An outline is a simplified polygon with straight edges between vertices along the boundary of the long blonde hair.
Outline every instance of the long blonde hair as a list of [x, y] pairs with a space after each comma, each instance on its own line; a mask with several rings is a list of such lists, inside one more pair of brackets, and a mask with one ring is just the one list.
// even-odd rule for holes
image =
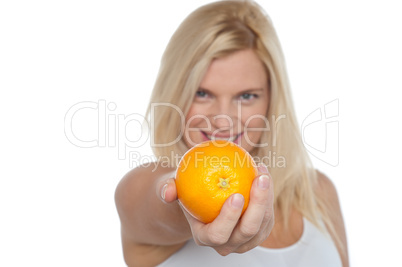
[[[254, 149], [253, 154], [254, 158], [261, 159], [268, 167], [274, 181], [275, 191], [275, 207], [280, 211], [286, 227], [288, 223], [291, 209], [294, 208], [313, 223], [320, 227], [320, 219], [326, 223], [328, 230], [334, 234], [333, 226], [325, 210], [325, 204], [313, 193], [317, 182], [317, 174], [311, 163], [300, 136], [299, 128], [293, 106], [284, 58], [280, 44], [272, 23], [259, 5], [251, 1], [220, 1], [203, 6], [192, 13], [184, 20], [172, 37], [162, 58], [160, 69], [152, 95], [147, 114], [151, 116], [151, 137], [155, 143], [152, 149], [157, 157], [169, 158], [172, 166], [176, 165], [178, 160], [188, 149], [181, 137], [184, 129], [184, 118], [192, 104], [192, 100], [209, 65], [213, 59], [223, 57], [236, 51], [244, 49], [253, 49], [265, 65], [269, 79], [270, 88], [270, 101], [267, 117], [273, 124], [274, 128], [263, 134], [260, 143], [270, 145]], [[273, 164], [273, 156], [285, 160]]]

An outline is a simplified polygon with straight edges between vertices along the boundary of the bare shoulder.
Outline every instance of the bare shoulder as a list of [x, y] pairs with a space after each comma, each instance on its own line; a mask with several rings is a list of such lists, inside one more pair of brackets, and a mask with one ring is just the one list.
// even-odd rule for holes
[[343, 224], [342, 215], [338, 194], [335, 186], [333, 182], [324, 174], [318, 171], [317, 172], [317, 183], [315, 188], [315, 192], [317, 196], [325, 207], [326, 213], [328, 214], [334, 225]]
[[326, 199], [334, 204], [338, 203], [339, 201], [338, 194], [335, 186], [333, 182], [326, 175], [319, 171], [317, 171], [317, 185], [315, 189], [318, 196]]
[[315, 191], [318, 197], [322, 200], [326, 207], [326, 211], [333, 226], [334, 233], [330, 233], [334, 239], [338, 239], [341, 244], [337, 244], [337, 247], [342, 259], [343, 266], [345, 267], [349, 266], [348, 252], [347, 243], [346, 232], [342, 213], [338, 195], [336, 188], [334, 184], [326, 175], [321, 172], [317, 171], [317, 185]]

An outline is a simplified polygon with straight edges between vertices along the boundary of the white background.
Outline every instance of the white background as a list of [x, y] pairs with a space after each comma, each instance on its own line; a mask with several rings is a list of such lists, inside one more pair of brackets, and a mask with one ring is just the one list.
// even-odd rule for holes
[[[114, 205], [114, 190], [121, 177], [136, 163], [118, 156], [119, 150], [112, 140], [123, 142], [126, 134], [133, 141], [139, 139], [139, 123], [128, 123], [126, 129], [116, 129], [113, 120], [123, 119], [131, 114], [143, 114], [158, 70], [160, 58], [171, 34], [188, 13], [207, 1], [81, 1], [1, 1], [0, 6], [0, 106], [1, 125], [0, 136], [0, 266], [124, 266], [120, 242], [118, 217]], [[306, 140], [315, 147], [339, 141], [339, 150], [326, 151], [332, 165], [312, 156], [317, 167], [331, 178], [337, 187], [345, 218], [352, 266], [401, 266], [400, 251], [402, 218], [399, 214], [402, 201], [400, 165], [401, 135], [401, 92], [402, 52], [400, 5], [397, 0], [367, 1], [279, 1], [267, 0], [259, 2], [273, 19], [285, 53], [297, 112], [300, 124], [310, 113], [334, 100], [338, 101], [334, 111], [339, 111], [339, 116], [331, 118], [331, 134], [325, 140], [325, 121], [306, 131]], [[79, 102], [111, 103], [106, 112], [109, 119], [105, 124], [107, 131], [98, 128], [97, 109], [77, 112], [71, 125], [75, 135], [87, 141], [106, 135], [107, 139], [100, 140], [100, 146], [92, 148], [79, 148], [66, 139], [64, 119], [69, 109]], [[149, 160], [149, 148], [141, 147], [130, 151]]]

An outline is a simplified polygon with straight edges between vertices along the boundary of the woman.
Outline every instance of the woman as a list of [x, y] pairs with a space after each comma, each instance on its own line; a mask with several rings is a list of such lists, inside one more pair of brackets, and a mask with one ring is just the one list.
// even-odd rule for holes
[[[281, 48], [271, 22], [258, 5], [250, 1], [221, 1], [203, 6], [189, 15], [173, 35], [164, 54], [148, 112], [153, 126], [151, 135], [154, 153], [159, 159], [153, 166], [139, 167], [129, 172], [122, 180], [116, 190], [116, 203], [121, 221], [123, 249], [126, 263], [130, 266], [234, 266], [348, 266], [348, 258], [345, 231], [336, 190], [328, 178], [313, 169], [300, 137], [290, 94], [290, 90]], [[178, 205], [174, 179], [175, 168], [178, 160], [189, 148], [205, 140], [217, 138], [233, 141], [249, 151], [256, 161], [261, 163], [258, 168], [259, 174], [254, 181], [250, 194], [250, 203], [244, 215], [239, 217], [245, 200], [240, 195], [232, 195], [225, 203], [219, 216], [211, 224], [204, 224], [196, 220]]]

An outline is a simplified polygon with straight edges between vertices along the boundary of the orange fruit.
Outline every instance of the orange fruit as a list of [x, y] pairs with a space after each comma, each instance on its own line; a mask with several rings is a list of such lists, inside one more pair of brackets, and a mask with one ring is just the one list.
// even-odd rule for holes
[[239, 146], [231, 142], [223, 140], [212, 140], [198, 144], [185, 153], [178, 165], [175, 179], [178, 198], [184, 209], [188, 211], [192, 216], [205, 223], [210, 223], [217, 217], [224, 203], [228, 197], [235, 193], [241, 193], [245, 200], [242, 215], [248, 206], [251, 186], [254, 179], [257, 175], [256, 165], [254, 161], [248, 152]]

